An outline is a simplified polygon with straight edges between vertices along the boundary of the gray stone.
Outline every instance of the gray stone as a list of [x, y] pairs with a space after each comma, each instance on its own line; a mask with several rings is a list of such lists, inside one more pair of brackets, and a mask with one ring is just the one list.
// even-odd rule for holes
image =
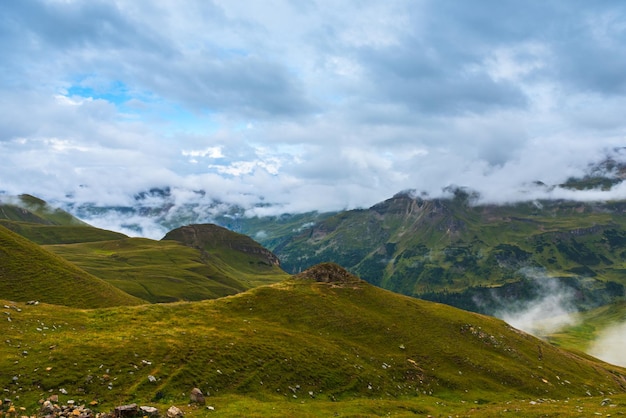
[[193, 403], [204, 405], [206, 401], [204, 396], [202, 392], [199, 388], [193, 388], [190, 394], [190, 401]]
[[139, 410], [137, 404], [132, 404], [126, 405], [122, 405], [114, 408], [114, 412], [113, 414], [115, 418], [124, 418], [136, 416]]
[[151, 417], [157, 417], [159, 416], [159, 412], [157, 408], [150, 406], [141, 406], [140, 409], [143, 415]]
[[184, 414], [180, 409], [175, 406], [171, 406], [167, 411], [167, 417], [170, 418], [179, 418], [184, 416]]

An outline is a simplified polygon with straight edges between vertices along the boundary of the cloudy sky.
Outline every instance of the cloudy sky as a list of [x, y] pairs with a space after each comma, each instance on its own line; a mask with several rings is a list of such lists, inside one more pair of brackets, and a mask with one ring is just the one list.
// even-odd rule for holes
[[195, 195], [190, 190], [205, 190], [208, 197], [241, 204], [272, 203], [281, 211], [324, 210], [369, 206], [407, 188], [438, 195], [449, 184], [472, 187], [488, 199], [514, 199], [521, 191], [534, 196], [533, 180], [557, 184], [626, 143], [626, 5], [623, 1], [389, 0], [266, 0], [262, 1], [218, 0], [22, 0], [0, 2], [0, 189], [4, 194], [31, 193], [50, 200], [70, 199], [122, 205], [136, 193], [154, 187], [171, 186], [180, 202]]

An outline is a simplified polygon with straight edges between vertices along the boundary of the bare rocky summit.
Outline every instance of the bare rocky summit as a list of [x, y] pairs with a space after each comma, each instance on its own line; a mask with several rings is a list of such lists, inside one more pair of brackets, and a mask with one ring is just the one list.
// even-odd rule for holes
[[338, 284], [355, 284], [363, 282], [360, 278], [352, 274], [338, 264], [332, 263], [321, 263], [310, 268], [294, 276], [294, 278], [304, 280], [312, 280], [318, 282]]

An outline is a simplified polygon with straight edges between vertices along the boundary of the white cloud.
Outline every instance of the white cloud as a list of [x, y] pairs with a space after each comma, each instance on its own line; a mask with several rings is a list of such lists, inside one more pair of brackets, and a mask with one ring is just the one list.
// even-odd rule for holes
[[[0, 170], [0, 189], [15, 193], [30, 192], [48, 199], [76, 199], [115, 202], [132, 201], [133, 194], [155, 187], [206, 191], [219, 200], [248, 203], [271, 202], [286, 210], [336, 209], [371, 205], [403, 189], [419, 189], [436, 196], [450, 183], [476, 188], [487, 200], [499, 202], [547, 193], [527, 186], [537, 179], [553, 185], [583, 173], [589, 162], [600, 160], [614, 147], [624, 144], [626, 125], [622, 116], [626, 98], [626, 56], [622, 42], [624, 6], [618, 2], [570, 7], [566, 3], [534, 4], [511, 1], [483, 4], [418, 1], [293, 2], [189, 1], [184, 8], [166, 1], [111, 2], [101, 1], [50, 2], [28, 0], [1, 3], [0, 46], [0, 151], [5, 158]], [[584, 199], [623, 196], [623, 191], [575, 193], [555, 188], [551, 195]], [[193, 196], [180, 193], [179, 202]]]
[[538, 295], [534, 299], [517, 303], [507, 303], [505, 307], [495, 312], [495, 316], [500, 318], [519, 329], [539, 337], [543, 337], [558, 331], [568, 326], [576, 325], [580, 320], [579, 315], [574, 304], [575, 293], [572, 289], [562, 285], [555, 280], [549, 277], [540, 269], [522, 269], [526, 277], [531, 280], [535, 287], [532, 291]]
[[592, 344], [588, 351], [588, 353], [604, 361], [624, 367], [626, 367], [626, 353], [623, 351], [626, 343], [626, 323], [622, 323], [616, 325], [610, 326], [603, 330], [601, 332], [599, 336]]
[[211, 147], [208, 147], [204, 149], [200, 150], [189, 150], [191, 151], [183, 150], [181, 155], [195, 158], [196, 157], [202, 157], [202, 158], [206, 157], [214, 159], [224, 158], [224, 154], [222, 152], [222, 146], [215, 146]]

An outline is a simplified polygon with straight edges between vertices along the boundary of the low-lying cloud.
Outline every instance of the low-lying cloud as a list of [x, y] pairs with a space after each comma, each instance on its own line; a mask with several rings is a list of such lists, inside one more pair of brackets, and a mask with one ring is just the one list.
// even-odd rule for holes
[[626, 367], [626, 352], [623, 347], [626, 347], [626, 322], [608, 327], [601, 331], [599, 335], [590, 346], [588, 350], [588, 353], [600, 359], [610, 363], [624, 367]]
[[530, 300], [515, 302], [502, 302], [500, 307], [494, 312], [494, 316], [499, 317], [514, 327], [539, 337], [543, 337], [578, 323], [580, 319], [575, 303], [575, 294], [573, 290], [547, 275], [544, 270], [532, 268], [521, 270], [527, 279], [531, 281], [536, 297]]

